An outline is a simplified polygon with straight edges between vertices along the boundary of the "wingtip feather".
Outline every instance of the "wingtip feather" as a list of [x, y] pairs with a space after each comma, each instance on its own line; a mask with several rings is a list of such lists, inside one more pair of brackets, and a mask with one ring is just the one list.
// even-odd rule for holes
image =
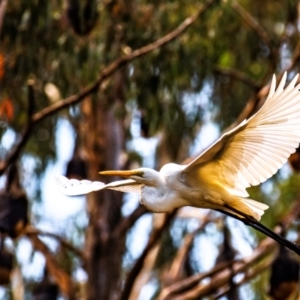
[[67, 177], [60, 175], [56, 175], [56, 179], [57, 185], [60, 191], [64, 194], [68, 196], [75, 196], [87, 194], [91, 192], [100, 190], [104, 188], [105, 184], [101, 182], [97, 181], [81, 180], [82, 181], [75, 179], [68, 179]]
[[276, 90], [276, 94], [277, 94], [281, 93], [284, 89], [285, 84], [286, 82], [287, 76], [287, 72], [284, 72], [284, 73], [278, 86]]
[[273, 74], [270, 87], [269, 93], [267, 97], [267, 99], [269, 99], [274, 95], [276, 86], [276, 78], [275, 74]]

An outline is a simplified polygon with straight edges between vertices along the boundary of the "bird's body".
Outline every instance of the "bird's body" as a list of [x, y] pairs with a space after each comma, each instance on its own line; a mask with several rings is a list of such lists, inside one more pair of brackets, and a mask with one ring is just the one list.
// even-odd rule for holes
[[130, 179], [112, 182], [106, 185], [100, 182], [70, 180], [62, 176], [58, 177], [61, 190], [68, 195], [85, 194], [96, 190], [111, 189], [126, 192], [137, 192], [141, 194], [141, 202], [149, 210], [155, 212], [168, 212], [183, 206], [191, 206], [214, 209], [242, 218], [246, 216], [259, 220], [268, 206], [262, 203], [249, 199], [246, 189], [252, 185], [257, 185], [269, 178], [283, 165], [298, 146], [300, 141], [300, 99], [299, 84], [295, 86], [298, 78], [298, 74], [285, 89], [286, 73], [275, 91], [276, 79], [273, 77], [269, 94], [264, 104], [258, 112], [225, 134], [203, 153], [187, 165], [167, 164], [158, 172], [151, 169], [143, 168], [127, 171], [105, 171], [100, 173], [104, 175], [112, 175], [125, 177]]
[[155, 212], [167, 212], [176, 208], [183, 206], [190, 205], [187, 199], [188, 191], [188, 187], [182, 179], [181, 173], [182, 167], [181, 165], [173, 164], [167, 164], [158, 172], [151, 169], [144, 168], [140, 169], [152, 175], [153, 175], [154, 185], [143, 185], [141, 192], [141, 203], [149, 210]]
[[145, 168], [139, 169], [145, 173], [153, 175], [153, 184], [144, 185], [141, 189], [141, 198], [140, 202], [149, 210], [153, 212], [168, 212], [184, 206], [190, 206], [220, 210], [228, 210], [224, 205], [226, 204], [240, 211], [259, 220], [264, 211], [268, 206], [253, 200], [236, 196], [229, 192], [230, 187], [221, 184], [221, 182], [226, 182], [222, 175], [217, 172], [216, 162], [211, 162], [204, 165], [191, 176], [191, 174], [187, 175], [184, 171], [186, 166], [172, 163], [164, 165], [160, 172]]

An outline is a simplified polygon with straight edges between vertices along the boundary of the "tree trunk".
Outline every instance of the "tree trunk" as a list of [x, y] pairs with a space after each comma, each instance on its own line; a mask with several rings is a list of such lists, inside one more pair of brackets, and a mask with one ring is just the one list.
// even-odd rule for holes
[[[117, 192], [107, 190], [90, 194], [87, 200], [87, 209], [89, 217], [89, 223], [86, 232], [86, 242], [85, 249], [87, 265], [86, 266], [88, 277], [87, 292], [89, 300], [112, 299], [118, 299], [120, 288], [120, 281], [122, 258], [125, 239], [123, 241], [113, 236], [112, 233], [120, 221], [121, 217], [122, 194]], [[85, 142], [88, 160], [89, 172], [89, 177], [93, 180], [99, 180], [99, 171], [105, 169], [119, 169], [118, 159], [123, 148], [123, 130], [121, 121], [114, 117], [115, 105], [108, 107], [105, 100], [101, 99], [94, 101], [86, 102], [84, 111], [87, 113], [86, 123]], [[101, 181], [106, 179], [100, 178]]]
[[[115, 191], [103, 191], [90, 194], [87, 201], [87, 207], [89, 218], [89, 222], [86, 234], [86, 243], [85, 248], [87, 260], [86, 270], [88, 274], [87, 295], [87, 300], [101, 300], [118, 299], [120, 295], [122, 259], [125, 245], [125, 237], [119, 237], [112, 234], [122, 218], [121, 211], [123, 194]], [[113, 170], [123, 168], [119, 165], [120, 155], [124, 149], [124, 143], [125, 129], [123, 123], [123, 116], [125, 99], [124, 88], [126, 69], [124, 68], [117, 72], [100, 92], [98, 98], [86, 103], [86, 130], [84, 134], [89, 170], [89, 176], [92, 180], [111, 181], [117, 179], [100, 177], [98, 172], [102, 170]], [[122, 21], [123, 15], [127, 13], [128, 2], [117, 0], [107, 6], [107, 12], [111, 20], [106, 31], [105, 55], [103, 59], [106, 64], [122, 54], [122, 46], [125, 42], [125, 25]]]

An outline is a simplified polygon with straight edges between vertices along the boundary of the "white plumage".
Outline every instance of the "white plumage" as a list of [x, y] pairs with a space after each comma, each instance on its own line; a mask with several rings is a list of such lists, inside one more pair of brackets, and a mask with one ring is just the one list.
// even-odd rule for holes
[[57, 184], [61, 192], [69, 196], [74, 196], [87, 194], [91, 192], [98, 191], [104, 189], [111, 189], [123, 192], [141, 193], [140, 192], [141, 185], [136, 183], [134, 180], [125, 180], [113, 182], [106, 185], [102, 182], [98, 181], [82, 180], [73, 179], [69, 179], [66, 177], [61, 175], [57, 175], [56, 180]]
[[298, 74], [285, 89], [286, 77], [286, 72], [276, 90], [276, 78], [273, 76], [269, 94], [264, 104], [259, 111], [250, 118], [224, 134], [210, 147], [188, 165], [166, 164], [159, 173], [151, 169], [144, 168], [128, 171], [106, 171], [101, 173], [105, 175], [117, 175], [130, 178], [126, 180], [116, 181], [106, 185], [100, 182], [82, 181], [69, 180], [62, 176], [58, 177], [59, 186], [64, 193], [68, 195], [84, 194], [101, 189], [111, 189], [126, 192], [141, 192], [141, 201], [149, 210], [157, 212], [166, 212], [182, 206], [188, 205], [205, 208], [210, 208], [219, 210], [242, 217], [246, 215], [259, 220], [264, 211], [269, 206], [247, 198], [248, 194], [246, 188], [259, 184], [273, 175], [287, 160], [289, 156], [298, 147], [300, 140], [300, 85], [296, 85]]
[[56, 177], [57, 184], [60, 190], [65, 194], [69, 196], [73, 196], [86, 194], [91, 192], [100, 190], [104, 188], [105, 184], [101, 182], [97, 181], [81, 180], [82, 181], [75, 179], [69, 179], [61, 175], [57, 176]]

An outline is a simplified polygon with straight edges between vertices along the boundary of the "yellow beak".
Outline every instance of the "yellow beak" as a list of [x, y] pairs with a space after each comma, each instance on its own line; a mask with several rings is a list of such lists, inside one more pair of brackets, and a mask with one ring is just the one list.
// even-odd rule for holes
[[112, 171], [105, 171], [99, 172], [99, 174], [104, 175], [114, 176], [129, 177], [135, 175], [141, 176], [143, 172], [142, 172], [138, 170], [131, 170], [123, 171], [116, 170]]

